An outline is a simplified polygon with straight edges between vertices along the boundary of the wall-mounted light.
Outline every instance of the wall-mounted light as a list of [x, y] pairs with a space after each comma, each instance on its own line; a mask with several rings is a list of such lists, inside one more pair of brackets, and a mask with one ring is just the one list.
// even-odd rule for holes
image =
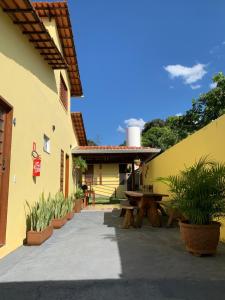
[[13, 118], [12, 123], [14, 126], [15, 128], [16, 124], [16, 118]]

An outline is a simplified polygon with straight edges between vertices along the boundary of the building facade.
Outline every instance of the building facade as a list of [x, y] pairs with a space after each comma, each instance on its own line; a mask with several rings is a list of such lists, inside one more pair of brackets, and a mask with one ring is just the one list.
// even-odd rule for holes
[[[80, 144], [79, 134], [75, 130], [71, 117], [70, 106], [70, 96], [82, 97], [82, 91], [68, 8], [66, 2], [48, 3], [44, 2], [32, 3], [27, 0], [21, 0], [16, 4], [12, 1], [0, 1], [0, 126], [0, 142], [1, 146], [0, 161], [0, 258], [23, 244], [26, 234], [26, 200], [31, 204], [38, 200], [41, 192], [54, 194], [61, 189], [67, 195], [74, 191], [72, 172], [72, 164], [71, 149]], [[40, 176], [33, 176], [33, 160], [35, 155], [40, 155], [41, 161]]]

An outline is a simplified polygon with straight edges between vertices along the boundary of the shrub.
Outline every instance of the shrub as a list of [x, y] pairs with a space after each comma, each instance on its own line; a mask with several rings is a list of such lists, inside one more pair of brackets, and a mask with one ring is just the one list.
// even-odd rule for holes
[[209, 160], [207, 157], [203, 157], [192, 166], [180, 172], [180, 174], [176, 176], [171, 176], [157, 179], [168, 185], [170, 191], [172, 196], [172, 205], [180, 210], [189, 221], [192, 224], [197, 224], [201, 225], [206, 224], [210, 224], [214, 218], [218, 218], [225, 215], [225, 164]]

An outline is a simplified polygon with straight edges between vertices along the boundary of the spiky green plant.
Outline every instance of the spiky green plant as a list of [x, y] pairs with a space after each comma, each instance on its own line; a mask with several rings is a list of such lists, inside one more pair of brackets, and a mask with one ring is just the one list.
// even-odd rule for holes
[[54, 219], [58, 219], [62, 218], [66, 215], [67, 211], [67, 205], [65, 199], [65, 198], [62, 192], [58, 192], [52, 200], [51, 204], [53, 216]]
[[44, 193], [42, 193], [38, 202], [36, 202], [32, 205], [30, 205], [26, 200], [26, 205], [28, 209], [27, 218], [26, 216], [27, 230], [37, 231], [38, 232], [43, 230], [47, 227], [48, 227], [51, 222], [52, 218], [51, 203], [51, 198], [50, 193], [47, 199], [45, 199], [44, 194]]
[[172, 205], [180, 210], [189, 221], [192, 224], [200, 224], [198, 225], [210, 224], [214, 219], [225, 215], [225, 163], [221, 163], [210, 160], [206, 157], [203, 157], [192, 166], [180, 172], [180, 174], [176, 176], [171, 176], [158, 178], [158, 180], [168, 185], [170, 193], [171, 193]]
[[73, 196], [69, 196], [69, 197], [65, 199], [66, 205], [67, 213], [69, 213], [73, 211], [74, 203], [74, 201], [72, 197]]

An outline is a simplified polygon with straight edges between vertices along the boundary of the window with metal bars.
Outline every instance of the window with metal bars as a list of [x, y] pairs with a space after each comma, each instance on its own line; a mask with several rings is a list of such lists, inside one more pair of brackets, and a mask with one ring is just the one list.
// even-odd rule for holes
[[68, 110], [68, 90], [65, 82], [63, 78], [62, 74], [60, 74], [60, 99], [62, 102], [66, 110]]

